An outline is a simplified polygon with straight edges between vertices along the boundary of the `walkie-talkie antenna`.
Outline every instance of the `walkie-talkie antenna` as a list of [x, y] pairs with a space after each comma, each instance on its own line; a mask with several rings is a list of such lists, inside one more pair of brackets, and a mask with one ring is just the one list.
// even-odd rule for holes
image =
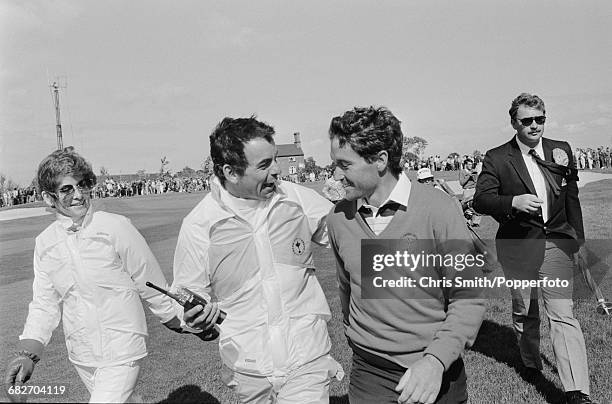
[[177, 301], [179, 301], [181, 300], [179, 296], [176, 295], [171, 292], [164, 289], [152, 283], [147, 281], [145, 284], [145, 285], [154, 289], [172, 298]]

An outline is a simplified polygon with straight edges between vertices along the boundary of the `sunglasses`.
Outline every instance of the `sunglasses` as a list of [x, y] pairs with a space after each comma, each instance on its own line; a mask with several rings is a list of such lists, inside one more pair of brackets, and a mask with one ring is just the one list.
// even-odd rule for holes
[[546, 122], [546, 117], [542, 115], [543, 116], [530, 117], [519, 119], [518, 120], [521, 124], [521, 125], [526, 127], [531, 125], [534, 120], [538, 125], [542, 125]]
[[63, 186], [55, 193], [48, 192], [59, 198], [63, 199], [67, 199], [72, 198], [77, 188], [81, 194], [89, 193], [93, 186], [92, 180], [88, 179], [83, 179], [75, 186], [68, 184]]

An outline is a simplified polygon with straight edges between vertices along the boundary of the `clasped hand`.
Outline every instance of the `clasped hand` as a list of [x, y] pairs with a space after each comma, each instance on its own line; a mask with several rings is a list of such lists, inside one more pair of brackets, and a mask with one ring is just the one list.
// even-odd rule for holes
[[532, 194], [521, 194], [513, 197], [512, 202], [512, 207], [517, 210], [521, 212], [527, 213], [532, 215], [538, 212], [544, 202], [543, 200]]
[[204, 307], [202, 305], [198, 305], [184, 312], [184, 322], [190, 327], [207, 331], [213, 328], [219, 316], [221, 311], [219, 308], [218, 303], [211, 302]]

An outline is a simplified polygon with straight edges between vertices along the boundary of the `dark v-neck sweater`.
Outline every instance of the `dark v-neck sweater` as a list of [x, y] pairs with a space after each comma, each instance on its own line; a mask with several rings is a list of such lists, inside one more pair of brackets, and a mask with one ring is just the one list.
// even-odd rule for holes
[[[465, 222], [454, 202], [447, 195], [432, 187], [413, 182], [406, 210], [398, 210], [385, 230], [377, 237], [356, 210], [356, 201], [343, 201], [337, 204], [327, 217], [330, 239], [337, 261], [337, 271], [346, 335], [352, 345], [384, 359], [390, 360], [404, 367], [408, 367], [426, 353], [433, 355], [441, 361], [447, 369], [475, 339], [485, 312], [484, 299], [474, 299], [477, 294], [476, 290], [463, 287], [454, 287], [431, 289], [414, 288], [414, 298], [380, 299], [362, 299], [361, 256], [361, 239], [405, 239], [418, 240], [418, 252], [446, 254], [475, 254]], [[474, 276], [474, 271], [469, 274], [437, 267], [432, 277], [452, 279], [456, 276]], [[462, 247], [452, 252], [447, 248], [451, 240], [466, 240]]]

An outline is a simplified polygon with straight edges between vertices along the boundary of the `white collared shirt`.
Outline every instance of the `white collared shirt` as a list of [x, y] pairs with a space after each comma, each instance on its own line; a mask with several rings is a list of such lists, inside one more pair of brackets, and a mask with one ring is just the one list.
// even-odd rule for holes
[[378, 215], [379, 209], [389, 202], [395, 202], [405, 207], [407, 207], [411, 189], [411, 182], [404, 172], [399, 175], [398, 181], [389, 195], [379, 207], [368, 204], [368, 203], [365, 197], [358, 200], [357, 205], [357, 210], [364, 206], [372, 210], [372, 216], [365, 218], [367, 224], [377, 236], [384, 231], [394, 216], [382, 216]]
[[[522, 156], [530, 176], [536, 191], [537, 197], [544, 201], [542, 205], [542, 216], [545, 223], [548, 219], [548, 199], [546, 181], [543, 175], [540, 167], [533, 157], [528, 153], [532, 148], [524, 144], [516, 137], [517, 142], [521, 151]], [[541, 159], [545, 159], [541, 139], [534, 149]]]

